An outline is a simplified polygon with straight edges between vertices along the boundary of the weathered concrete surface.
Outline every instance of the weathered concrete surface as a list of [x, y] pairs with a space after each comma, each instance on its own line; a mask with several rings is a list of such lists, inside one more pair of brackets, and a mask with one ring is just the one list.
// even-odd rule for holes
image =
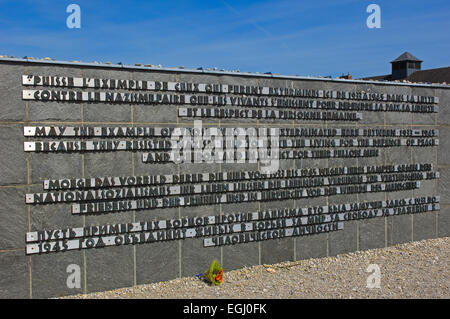
[[[93, 67], [0, 61], [0, 99], [1, 103], [0, 128], [1, 163], [0, 180], [0, 269], [1, 276], [0, 298], [43, 298], [124, 287], [193, 275], [205, 269], [214, 257], [228, 270], [260, 264], [336, 255], [341, 253], [383, 247], [405, 242], [449, 235], [450, 197], [447, 192], [450, 181], [450, 158], [449, 153], [450, 119], [448, 107], [450, 103], [450, 87], [400, 85], [393, 83], [361, 83], [354, 81], [315, 80], [222, 74], [189, 73], [178, 70], [145, 70], [129, 68]], [[358, 123], [255, 120], [230, 120], [206, 119], [203, 125], [236, 127], [243, 124], [254, 126], [283, 126], [302, 127], [306, 125], [329, 127], [355, 127], [437, 128], [440, 133], [440, 146], [428, 149], [394, 148], [381, 150], [379, 158], [344, 159], [307, 159], [286, 161], [283, 165], [290, 167], [372, 165], [425, 162], [433, 163], [441, 175], [440, 180], [423, 182], [420, 190], [389, 193], [374, 193], [324, 197], [292, 201], [231, 204], [185, 208], [164, 209], [82, 216], [72, 215], [68, 204], [27, 206], [24, 199], [25, 193], [42, 191], [42, 181], [46, 179], [112, 176], [167, 174], [179, 172], [209, 172], [256, 169], [256, 164], [221, 164], [209, 165], [145, 164], [141, 162], [141, 152], [75, 153], [70, 155], [51, 153], [23, 153], [23, 126], [51, 125], [172, 126], [192, 125], [193, 119], [178, 118], [175, 106], [111, 105], [107, 104], [38, 102], [21, 100], [22, 74], [51, 75], [124, 79], [255, 85], [276, 87], [317, 88], [332, 90], [378, 92], [401, 94], [439, 96], [439, 114], [427, 114], [363, 112], [363, 120]], [[283, 207], [302, 207], [400, 197], [441, 195], [441, 208], [440, 212], [345, 222], [344, 230], [325, 234], [214, 248], [203, 248], [202, 238], [142, 245], [115, 247], [26, 256], [24, 238], [27, 231], [96, 225], [188, 216], [207, 216], [239, 211], [246, 212]], [[72, 289], [67, 287], [67, 267], [72, 264], [80, 265], [82, 286]]]

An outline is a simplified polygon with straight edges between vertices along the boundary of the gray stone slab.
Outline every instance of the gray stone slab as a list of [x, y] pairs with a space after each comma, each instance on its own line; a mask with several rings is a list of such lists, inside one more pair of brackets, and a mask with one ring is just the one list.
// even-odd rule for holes
[[136, 251], [136, 285], [169, 280], [178, 277], [179, 273], [179, 241], [171, 241], [169, 242], [154, 243], [138, 245], [135, 247]]
[[[393, 112], [363, 112], [363, 120], [358, 122], [361, 124], [382, 124], [386, 121], [386, 124], [400, 124], [411, 123], [412, 119], [411, 113]], [[412, 90], [408, 87], [391, 85], [369, 84], [357, 84], [357, 91], [361, 91], [369, 93], [383, 93], [392, 95], [393, 94], [405, 94], [410, 95]], [[386, 101], [381, 101], [381, 103], [386, 103]]]
[[[255, 78], [251, 80], [247, 80], [246, 82], [252, 82], [257, 81], [258, 86], [266, 87], [279, 88], [292, 88], [294, 84], [294, 82], [290, 79], [286, 79], [266, 78]], [[246, 85], [250, 85], [252, 84], [248, 84]]]
[[197, 274], [202, 273], [208, 270], [213, 260], [216, 259], [221, 264], [221, 247], [203, 247], [203, 238], [192, 238], [194, 239], [185, 240], [181, 242], [181, 277], [191, 277]]
[[[281, 239], [273, 239], [269, 240], [261, 241], [261, 264], [270, 264], [277, 263], [283, 261], [294, 261], [294, 237], [288, 237]], [[293, 207], [293, 201], [289, 200], [280, 201], [261, 202], [261, 210], [265, 210], [289, 208]]]
[[[217, 84], [221, 83], [221, 75], [218, 76], [216, 75], [192, 73], [184, 73], [178, 72], [180, 73], [176, 73], [176, 81], [183, 82], [193, 83], [212, 84]], [[250, 79], [247, 79], [252, 82], [254, 82]]]
[[276, 200], [272, 201], [260, 201], [260, 210], [266, 211], [268, 210], [279, 209], [290, 208], [294, 207], [294, 201], [292, 200]]
[[132, 165], [131, 160], [133, 153], [122, 151], [118, 151], [116, 152], [89, 152], [85, 154], [84, 163], [85, 177], [89, 178], [90, 177], [113, 176], [132, 176]]
[[[358, 121], [357, 120], [357, 124], [361, 126], [372, 125], [380, 125], [384, 124], [386, 118], [390, 117], [394, 114], [382, 112], [366, 111], [362, 111], [362, 119]], [[400, 116], [396, 115], [393, 115], [398, 117], [396, 118], [400, 118]]]
[[436, 238], [437, 234], [436, 233], [437, 225], [436, 212], [427, 212], [425, 213], [413, 214], [413, 240], [415, 241], [427, 239]]
[[[405, 125], [407, 124], [411, 124], [413, 120], [413, 116], [412, 113], [406, 112], [387, 112], [386, 115], [386, 124], [401, 124]], [[411, 88], [406, 86], [383, 86], [382, 89], [388, 94], [390, 94], [411, 95]], [[393, 104], [398, 104], [395, 102], [393, 102]]]
[[412, 192], [414, 197], [429, 196], [433, 196], [436, 194], [437, 190], [437, 182], [434, 178], [433, 180], [421, 180], [420, 182], [420, 186], [418, 189], [414, 189]]
[[235, 85], [243, 85], [258, 86], [261, 82], [261, 80], [257, 78], [252, 78], [240, 76], [221, 75], [218, 77], [218, 81], [220, 84]]
[[[32, 297], [38, 299], [55, 297], [67, 295], [73, 295], [83, 293], [84, 283], [84, 276], [83, 251], [68, 251], [63, 253], [51, 253], [31, 256], [32, 278]], [[75, 273], [73, 269], [68, 267], [74, 267], [74, 265], [79, 269], [80, 279], [80, 288], [70, 288], [71, 286], [67, 284], [68, 280], [73, 283], [71, 280], [78, 272]]]
[[222, 247], [223, 262], [222, 266], [224, 271], [228, 271], [241, 268], [254, 266], [259, 264], [259, 248], [258, 243], [248, 243], [246, 244], [241, 244], [226, 246]]
[[[221, 247], [203, 247], [203, 241], [207, 237], [195, 238], [181, 241], [181, 276], [191, 276], [206, 271], [213, 260], [213, 259], [217, 259], [220, 264], [221, 262]], [[202, 206], [182, 207], [180, 210], [181, 217], [208, 216], [220, 215], [220, 209], [219, 205], [208, 205], [206, 206]]]
[[243, 164], [239, 163], [222, 163], [221, 166], [221, 171], [224, 172], [232, 172], [249, 171], [254, 172], [258, 171], [262, 173], [262, 168], [261, 170], [262, 165], [260, 165], [259, 168], [257, 163], [247, 163]]
[[258, 202], [243, 202], [245, 203], [223, 204], [221, 206], [221, 214], [231, 214], [244, 213], [257, 212], [258, 210]]
[[[315, 81], [301, 80], [293, 79], [292, 82], [292, 87], [298, 89], [312, 89], [319, 90], [328, 89], [329, 85], [329, 82]], [[354, 87], [352, 83], [352, 87]]]
[[357, 225], [358, 221], [348, 221], [344, 223], [344, 229], [337, 231], [328, 233], [329, 256], [332, 256], [349, 252], [357, 251], [357, 243], [358, 239], [357, 234]]
[[26, 103], [22, 99], [22, 76], [25, 71], [25, 66], [11, 63], [2, 63], [0, 70], [0, 77], [3, 81], [0, 81], [0, 99], [2, 102], [2, 110], [0, 113], [0, 121], [20, 121], [25, 118], [26, 108]]
[[159, 209], [143, 210], [138, 210], [130, 213], [134, 214], [134, 218], [136, 222], [155, 220], [175, 219], [179, 217], [179, 211], [183, 211], [183, 208], [157, 208]]
[[[377, 201], [383, 201], [387, 199], [387, 193], [383, 192], [371, 192], [367, 193], [362, 193], [356, 194], [356, 200], [355, 202]], [[391, 193], [394, 194], [395, 196], [395, 193]]]
[[450, 167], [442, 167], [438, 169], [440, 176], [437, 182], [438, 186], [438, 194], [440, 197], [440, 202], [443, 204], [450, 204], [450, 191], [449, 193], [450, 186]]
[[[98, 103], [85, 103], [84, 110], [84, 122], [131, 122], [131, 105], [126, 103], [120, 104]], [[87, 68], [83, 70], [83, 77], [87, 77], [105, 79], [118, 79], [131, 80], [131, 73], [125, 70], [106, 70]], [[117, 90], [117, 92], [128, 92], [125, 90]]]
[[[258, 247], [259, 243], [249, 243], [247, 244], [241, 244], [225, 246], [222, 247], [223, 264], [222, 267], [227, 271], [259, 264], [259, 249]], [[230, 204], [222, 205], [222, 214], [241, 213], [247, 213], [254, 212], [258, 211], [258, 202], [253, 202], [251, 203], [244, 203]]]
[[[157, 175], [164, 174], [162, 175], [171, 174], [179, 174], [179, 164], [170, 162], [168, 163], [143, 163], [142, 158], [143, 152], [135, 152], [133, 156], [134, 156], [134, 175]], [[172, 125], [155, 125], [155, 127], [175, 127]]]
[[425, 148], [419, 147], [413, 147], [412, 150], [412, 162], [415, 163], [430, 163], [436, 165], [437, 151], [437, 147], [429, 147]]
[[128, 104], [120, 104], [90, 103], [84, 105], [84, 122], [122, 122], [131, 123], [131, 106]]
[[180, 213], [181, 217], [193, 217], [200, 216], [198, 217], [209, 216], [216, 216], [220, 214], [220, 209], [219, 205], [204, 205], [200, 206], [191, 206], [181, 207], [180, 209]]
[[[379, 156], [375, 157], [361, 157], [356, 159], [359, 167], [377, 165], [384, 165], [385, 163], [385, 158], [387, 154], [392, 150], [388, 148], [378, 148], [379, 150]], [[370, 128], [376, 128], [371, 126], [370, 126]], [[359, 127], [362, 128], [367, 128], [365, 127]]]
[[0, 125], [0, 146], [1, 150], [0, 157], [0, 165], [1, 169], [0, 174], [0, 185], [21, 184], [27, 184], [26, 161], [26, 156], [23, 150], [23, 129], [21, 125]]
[[24, 250], [18, 250], [16, 251], [6, 251], [0, 252], [0, 299], [26, 299], [30, 298], [30, 286], [29, 282], [28, 259], [25, 255]]
[[286, 261], [294, 261], [294, 238], [290, 238], [276, 239], [267, 240], [261, 242], [261, 264], [272, 264], [281, 262]]
[[104, 248], [92, 249], [86, 250], [86, 262], [87, 284], [87, 292], [91, 292], [109, 290], [124, 287], [129, 287], [133, 286], [134, 280], [134, 250], [132, 245], [128, 245], [124, 246], [112, 246]]
[[449, 105], [450, 101], [450, 90], [448, 89], [437, 89], [435, 90], [435, 94], [439, 99], [439, 110], [438, 123], [441, 124], [450, 124], [450, 109], [445, 106]]
[[398, 216], [388, 216], [388, 246], [409, 242], [412, 240], [412, 215], [400, 215]]
[[441, 209], [438, 213], [438, 237], [446, 237], [450, 236], [450, 206], [447, 205], [443, 207], [441, 205]]
[[[236, 76], [222, 75], [218, 77], [218, 81], [221, 84], [236, 85], [258, 86], [262, 86], [261, 79]], [[256, 119], [248, 119], [244, 118], [232, 119], [228, 119], [220, 119], [220, 123], [223, 123], [227, 125], [231, 125], [234, 123], [255, 123], [255, 127], [258, 120]], [[226, 106], [227, 109], [239, 109], [237, 110], [245, 109], [249, 109], [251, 110], [255, 108], [251, 107], [240, 107]], [[243, 94], [230, 94], [230, 93], [226, 96], [233, 97], [243, 97]], [[219, 119], [212, 118], [207, 120], [209, 122], [216, 123]], [[260, 119], [261, 123], [269, 122], [273, 122], [273, 120], [268, 120]], [[274, 109], [272, 108], [264, 107], [264, 109]], [[217, 82], [215, 81], [211, 83]]]
[[[274, 161], [273, 164], [267, 164], [270, 165], [277, 165], [278, 169], [282, 169], [287, 170], [293, 169], [295, 166], [295, 160], [278, 160], [278, 165], [276, 162], [277, 160], [272, 160]], [[260, 171], [262, 171], [261, 169], [262, 165], [260, 165]], [[250, 164], [253, 165], [255, 164]]]
[[438, 115], [435, 113], [413, 113], [413, 122], [414, 124], [427, 125], [434, 125], [437, 119], [436, 119]]
[[127, 80], [131, 79], [131, 72], [125, 69], [119, 69], [101, 68], [97, 68], [95, 67], [91, 68], [87, 67], [83, 67], [81, 71], [83, 77], [91, 78], [108, 79], [122, 79]]
[[[294, 201], [292, 201], [292, 205], [291, 207], [301, 208], [308, 207], [312, 207], [323, 206], [327, 205], [327, 202], [326, 197], [322, 196], [320, 197], [314, 197], [298, 199]], [[328, 197], [330, 202], [332, 201], [329, 199], [336, 198], [334, 197]], [[288, 203], [286, 207], [290, 207]]]
[[[35, 231], [59, 229], [64, 229], [68, 227], [84, 227], [82, 215], [73, 215], [71, 212], [71, 203], [57, 203], [59, 204], [35, 205], [30, 205], [30, 231]], [[38, 193], [43, 192], [41, 185], [31, 186], [28, 193]], [[24, 201], [24, 197], [20, 199]]]
[[328, 160], [328, 167], [332, 168], [333, 167], [354, 167], [358, 166], [358, 163], [356, 158], [331, 158], [329, 159]]
[[440, 126], [439, 129], [439, 138], [438, 159], [438, 164], [442, 165], [445, 164], [450, 164], [450, 128], [448, 127]]
[[[133, 110], [134, 108], [134, 122], [155, 123], [176, 123], [177, 119], [178, 109], [176, 105], [134, 105]], [[190, 117], [188, 121], [193, 121]]]
[[301, 163], [300, 165], [297, 159], [296, 161], [296, 168], [319, 168], [326, 167], [327, 163], [327, 159], [315, 158], [304, 158], [306, 159], [301, 159]]
[[28, 117], [30, 121], [37, 122], [53, 122], [57, 121], [74, 122], [80, 122], [82, 118], [81, 117], [82, 111], [81, 113], [82, 103], [56, 102], [29, 101], [29, 110], [28, 108], [29, 115]]
[[412, 159], [412, 148], [410, 147], [405, 146], [401, 146], [399, 147], [391, 148], [387, 148], [385, 154], [386, 154], [385, 158], [386, 164], [390, 165], [401, 164], [406, 164], [411, 163]]
[[386, 225], [386, 220], [382, 216], [378, 218], [371, 219], [365, 220], [359, 220], [359, 232], [360, 244], [359, 246], [360, 250], [379, 248], [385, 247], [385, 239], [386, 233], [385, 229]]
[[176, 82], [179, 77], [180, 76], [176, 73], [170, 72], [162, 72], [150, 70], [146, 71], [132, 71], [131, 74], [132, 79], [135, 80], [158, 81], [163, 82]]
[[[93, 226], [109, 224], [130, 223], [135, 220], [134, 215], [135, 211], [126, 211], [124, 212], [99, 213], [87, 214], [85, 216], [85, 226]], [[79, 218], [83, 218], [80, 215]]]
[[[40, 65], [27, 64], [24, 68], [24, 74], [30, 75], [51, 76], [63, 76], [82, 77], [82, 71], [80, 67], [76, 66], [64, 66], [50, 65], [52, 66], [42, 64]], [[20, 84], [22, 83], [20, 78]]]
[[11, 249], [24, 248], [25, 244], [24, 235], [28, 228], [28, 217], [27, 208], [25, 204], [25, 197], [26, 189], [22, 187], [21, 188], [10, 187], [6, 188], [0, 188], [0, 203], [2, 203], [0, 210], [0, 250]]
[[[81, 103], [55, 102], [29, 101], [29, 115], [28, 117], [30, 121], [81, 121]], [[43, 65], [39, 66], [35, 65], [30, 65], [26, 67], [26, 74], [46, 76], [66, 76], [79, 77], [81, 76], [81, 72], [80, 68], [76, 67], [47, 66]], [[56, 88], [37, 86], [36, 89], [46, 89], [59, 90]], [[35, 89], [31, 86], [27, 87], [23, 86], [22, 89]], [[22, 78], [18, 83], [22, 84]], [[61, 90], [68, 90], [68, 88], [64, 88]]]
[[[177, 122], [177, 105], [140, 105], [138, 104], [133, 106], [134, 112], [134, 122], [141, 122], [164, 123], [168, 122], [175, 123]], [[150, 81], [169, 82], [173, 82], [177, 81], [178, 76], [174, 73], [163, 73], [151, 71], [145, 72], [141, 71], [131, 73], [134, 80], [145, 80]], [[176, 94], [176, 92], [167, 92], [167, 91], [163, 93], [172, 94]], [[148, 93], [155, 93], [155, 91], [148, 91]]]
[[328, 199], [328, 204], [331, 205], [342, 204], [353, 203], [358, 202], [358, 194], [337, 194], [339, 195], [329, 196]]
[[[428, 125], [434, 125], [435, 123], [436, 117], [436, 113], [413, 113], [413, 123], [415, 124]], [[417, 87], [411, 87], [411, 95], [418, 96], [435, 96], [435, 91], [437, 91], [433, 88]]]
[[[134, 122], [157, 123], [176, 123], [178, 114], [176, 105], [142, 105], [138, 104], [133, 106], [134, 112], [133, 110]], [[141, 80], [165, 82], [173, 82], [177, 81], [178, 76], [173, 73], [159, 73], [150, 71], [148, 72], [143, 72], [133, 72], [132, 76], [134, 80]], [[170, 94], [177, 94], [176, 92], [170, 91], [166, 91], [163, 93]], [[155, 91], [148, 91], [148, 93], [155, 93]], [[194, 119], [189, 119], [190, 122]]]
[[316, 234], [308, 236], [302, 236], [295, 238], [296, 244], [295, 243], [296, 249], [296, 260], [302, 260], [312, 258], [316, 258], [323, 257], [327, 256], [327, 233], [323, 233], [321, 234]]
[[47, 179], [79, 178], [81, 177], [81, 170], [82, 162], [81, 153], [64, 154], [60, 153], [30, 153], [30, 172], [31, 184], [40, 183]]
[[390, 112], [386, 113], [386, 124], [391, 125], [395, 124], [398, 125], [408, 125], [412, 124], [413, 120], [413, 116], [412, 113], [406, 112]]
[[[85, 154], [84, 163], [85, 178], [91, 178], [109, 176], [132, 176], [132, 163], [131, 159], [134, 153], [126, 152], [101, 152], [89, 153], [89, 152]], [[97, 214], [90, 214], [86, 215], [85, 222], [87, 226], [118, 223], [126, 223], [134, 221], [134, 211], [127, 211], [125, 212], [116, 212]]]

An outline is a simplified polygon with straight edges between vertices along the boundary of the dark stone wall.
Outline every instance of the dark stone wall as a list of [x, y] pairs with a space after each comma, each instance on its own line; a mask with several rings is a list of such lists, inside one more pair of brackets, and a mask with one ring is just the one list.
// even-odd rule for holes
[[[0, 61], [0, 166], [0, 298], [44, 298], [125, 287], [193, 275], [205, 270], [213, 258], [217, 258], [226, 271], [247, 266], [335, 255], [347, 252], [383, 247], [411, 241], [448, 236], [450, 232], [450, 196], [448, 190], [450, 183], [450, 87], [410, 86], [394, 84], [374, 84], [326, 80], [285, 79], [254, 76], [203, 74], [181, 72], [110, 68]], [[25, 193], [42, 192], [42, 180], [47, 179], [139, 175], [250, 170], [258, 169], [257, 164], [146, 164], [141, 162], [141, 152], [74, 153], [70, 154], [23, 152], [23, 127], [43, 125], [142, 126], [191, 126], [194, 120], [177, 117], [177, 107], [169, 105], [154, 106], [121, 104], [115, 105], [88, 103], [65, 103], [30, 101], [22, 100], [22, 78], [23, 74], [187, 82], [252, 85], [353, 91], [380, 92], [414, 95], [439, 96], [439, 113], [428, 114], [406, 113], [363, 112], [363, 120], [356, 123], [315, 121], [233, 120], [203, 119], [203, 126], [237, 126], [244, 124], [256, 127], [273, 126], [296, 127], [310, 126], [321, 127], [354, 127], [439, 128], [440, 147], [428, 148], [401, 147], [380, 149], [380, 156], [376, 158], [337, 159], [307, 159], [282, 161], [280, 168], [355, 166], [426, 162], [433, 163], [440, 176], [438, 180], [422, 181], [420, 190], [343, 195], [286, 201], [240, 203], [210, 206], [133, 211], [95, 215], [72, 215], [68, 204], [39, 205], [25, 205]], [[203, 238], [138, 245], [131, 245], [26, 256], [25, 251], [25, 234], [31, 231], [193, 216], [209, 216], [232, 212], [246, 212], [285, 207], [299, 207], [423, 196], [441, 196], [441, 211], [346, 222], [342, 231], [229, 246], [203, 248]], [[69, 289], [66, 284], [68, 274], [66, 270], [70, 264], [80, 265], [81, 273], [81, 288]]]

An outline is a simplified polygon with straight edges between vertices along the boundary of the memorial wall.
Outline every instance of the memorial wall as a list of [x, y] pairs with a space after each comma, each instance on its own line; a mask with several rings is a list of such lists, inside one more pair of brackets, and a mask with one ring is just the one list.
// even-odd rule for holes
[[191, 276], [205, 270], [215, 257], [226, 271], [254, 265], [321, 257], [450, 235], [450, 199], [447, 188], [450, 183], [450, 143], [449, 86], [296, 77], [227, 72], [13, 59], [0, 59], [0, 143], [1, 147], [0, 202], [0, 298], [42, 298], [99, 291]]

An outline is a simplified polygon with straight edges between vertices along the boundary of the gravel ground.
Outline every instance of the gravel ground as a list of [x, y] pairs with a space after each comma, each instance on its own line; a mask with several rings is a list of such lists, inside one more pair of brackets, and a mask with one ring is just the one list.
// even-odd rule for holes
[[[142, 298], [161, 299], [194, 298], [198, 299], [225, 298], [240, 298], [244, 299], [253, 298], [359, 298], [450, 298], [450, 237], [408, 243], [387, 248], [362, 251], [330, 257], [267, 265], [256, 266], [224, 273], [222, 286], [211, 286], [194, 277], [187, 277], [164, 282], [89, 294], [64, 297], [85, 299], [98, 298]], [[367, 278], [372, 274], [365, 271], [370, 264], [378, 264], [381, 272], [381, 281], [380, 288], [367, 289]]]

